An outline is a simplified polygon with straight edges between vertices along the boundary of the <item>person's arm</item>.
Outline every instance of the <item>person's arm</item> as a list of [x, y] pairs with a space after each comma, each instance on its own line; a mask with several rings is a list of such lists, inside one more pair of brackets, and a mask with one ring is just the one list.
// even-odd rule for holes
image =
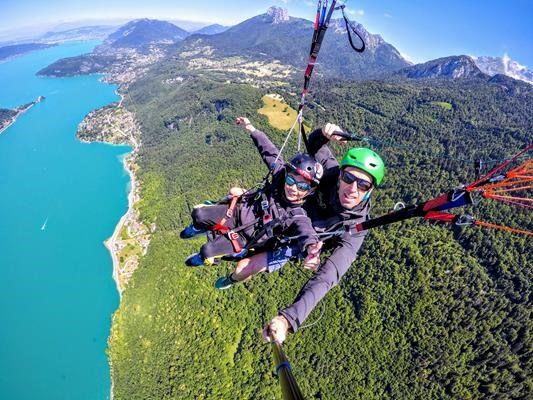
[[319, 269], [301, 290], [293, 304], [282, 310], [280, 313], [288, 322], [292, 331], [296, 332], [297, 330], [320, 301], [340, 280], [354, 261], [358, 251], [362, 244], [364, 239], [364, 234], [356, 236], [351, 236], [346, 232], [341, 239], [340, 243]]
[[327, 182], [338, 178], [339, 164], [328, 146], [329, 140], [335, 140], [331, 134], [336, 131], [342, 131], [339, 127], [328, 122], [323, 128], [317, 129], [308, 136], [309, 154], [315, 157], [315, 159], [324, 167], [324, 174], [322, 178], [322, 182]]
[[[288, 236], [295, 236], [297, 237], [296, 241], [299, 249], [302, 254], [306, 254], [307, 247], [311, 245], [317, 244], [320, 240], [313, 227], [310, 219], [307, 215], [303, 214], [299, 214], [293, 216], [287, 220], [284, 228], [284, 232], [288, 234]], [[305, 213], [303, 209], [301, 213]]]
[[[279, 154], [279, 150], [270, 140], [265, 133], [255, 128], [246, 117], [237, 117], [236, 123], [241, 126], [246, 130], [247, 130], [255, 145], [259, 152], [261, 157], [269, 169], [274, 168], [274, 163]], [[284, 165], [284, 163], [281, 157], [279, 157], [277, 162], [278, 166]]]

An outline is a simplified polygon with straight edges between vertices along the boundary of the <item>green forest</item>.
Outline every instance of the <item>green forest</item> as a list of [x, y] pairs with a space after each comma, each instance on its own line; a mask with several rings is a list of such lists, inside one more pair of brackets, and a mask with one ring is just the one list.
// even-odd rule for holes
[[[138, 159], [143, 198], [138, 207], [144, 222], [158, 225], [149, 248], [122, 296], [120, 307], [114, 316], [109, 345], [115, 399], [281, 399], [281, 392], [275, 375], [271, 350], [261, 339], [260, 330], [282, 307], [291, 303], [311, 273], [298, 264], [289, 264], [279, 273], [263, 275], [225, 291], [214, 289], [213, 282], [234, 267], [227, 261], [216, 267], [187, 268], [183, 261], [206, 240], [202, 237], [188, 241], [179, 240], [179, 231], [189, 223], [193, 205], [222, 197], [231, 186], [253, 187], [267, 172], [249, 136], [234, 124], [235, 116], [246, 116], [280, 146], [286, 133], [270, 127], [265, 116], [258, 114], [264, 94], [279, 93], [295, 109], [300, 80], [284, 86], [239, 83], [235, 76], [188, 71], [176, 59], [163, 62], [127, 89], [124, 106], [135, 112], [142, 127], [142, 145]], [[478, 227], [453, 228], [416, 219], [370, 231], [356, 260], [339, 286], [333, 289], [306, 321], [318, 323], [289, 336], [284, 346], [300, 388], [308, 399], [531, 399], [533, 387], [531, 347], [532, 238]], [[383, 186], [374, 192], [372, 215], [377, 216], [390, 211], [398, 201], [410, 204], [426, 200], [475, 179], [474, 162], [477, 158], [500, 160], [511, 156], [533, 140], [533, 90], [527, 84], [495, 84], [481, 79], [410, 81], [332, 81], [317, 77], [312, 83], [305, 121], [314, 128], [330, 122], [380, 141], [373, 149], [381, 154], [388, 168]], [[531, 212], [488, 200], [464, 210], [482, 220], [532, 230]], [[335, 145], [334, 152], [339, 158], [348, 147], [362, 144]], [[285, 157], [296, 151], [296, 140], [292, 140]]]

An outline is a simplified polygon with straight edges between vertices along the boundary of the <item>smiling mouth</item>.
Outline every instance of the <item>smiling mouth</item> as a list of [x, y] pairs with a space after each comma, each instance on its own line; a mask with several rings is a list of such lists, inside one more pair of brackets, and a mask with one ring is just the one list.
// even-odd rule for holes
[[344, 194], [344, 198], [348, 200], [357, 200], [358, 197], [357, 196], [353, 197], [355, 196], [350, 196], [346, 194]]

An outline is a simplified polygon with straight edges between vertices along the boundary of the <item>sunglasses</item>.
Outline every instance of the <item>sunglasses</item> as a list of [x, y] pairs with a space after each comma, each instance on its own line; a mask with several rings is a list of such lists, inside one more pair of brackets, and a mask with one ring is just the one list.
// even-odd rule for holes
[[355, 182], [357, 182], [357, 188], [362, 191], [368, 191], [372, 188], [373, 184], [367, 180], [358, 178], [354, 175], [346, 171], [342, 171], [341, 174], [341, 180], [347, 184], [351, 184]]
[[297, 182], [291, 175], [287, 175], [285, 179], [285, 183], [290, 186], [292, 186], [296, 184], [297, 189], [301, 191], [308, 191], [312, 188], [310, 184], [306, 182]]

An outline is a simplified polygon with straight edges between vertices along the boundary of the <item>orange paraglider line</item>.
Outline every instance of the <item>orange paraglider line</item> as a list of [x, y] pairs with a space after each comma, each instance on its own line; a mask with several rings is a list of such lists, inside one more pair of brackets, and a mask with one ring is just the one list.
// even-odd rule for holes
[[507, 189], [505, 188], [497, 190], [491, 190], [490, 193], [498, 193], [511, 192], [525, 190], [533, 188], [533, 185], [529, 186], [514, 188]]
[[[530, 144], [523, 150], [509, 159], [497, 166], [488, 173], [466, 187], [466, 190], [470, 192], [476, 190], [483, 187], [483, 183], [486, 181], [497, 172], [500, 171], [519, 157], [523, 154], [533, 149], [533, 145]], [[531, 160], [527, 160], [527, 161], [518, 167], [514, 169], [505, 175], [503, 182], [505, 182], [512, 177], [512, 173], [518, 174], [522, 175], [523, 172], [529, 172], [529, 167], [531, 164]], [[497, 184], [499, 183], [490, 182], [489, 180], [489, 184]]]
[[522, 201], [529, 202], [533, 202], [533, 199], [524, 198], [509, 196], [507, 196], [493, 195], [489, 193], [485, 193], [484, 196], [484, 197], [488, 198], [497, 199], [503, 199], [501, 200], [509, 199]]
[[504, 226], [499, 225], [485, 222], [483, 221], [475, 220], [473, 223], [476, 225], [484, 227], [502, 230], [515, 233], [524, 234], [532, 236], [533, 234], [532, 232], [528, 231], [521, 230]]
[[531, 178], [518, 180], [516, 181], [511, 181], [511, 180], [484, 186], [475, 189], [478, 190], [489, 190], [493, 188], [511, 186], [518, 184], [527, 183], [533, 181], [533, 177]]

